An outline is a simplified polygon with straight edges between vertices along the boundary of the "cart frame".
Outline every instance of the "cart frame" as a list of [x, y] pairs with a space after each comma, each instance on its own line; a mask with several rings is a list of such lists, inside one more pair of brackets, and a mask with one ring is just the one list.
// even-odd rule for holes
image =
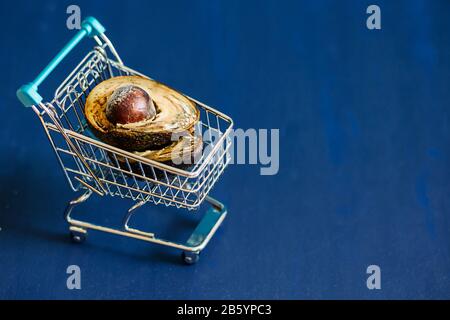
[[[224, 219], [227, 213], [226, 206], [208, 195], [210, 191], [230, 161], [231, 132], [233, 125], [232, 119], [224, 114], [190, 97], [185, 96], [197, 106], [200, 112], [200, 119], [195, 128], [195, 133], [202, 136], [204, 148], [200, 157], [189, 167], [183, 169], [144, 158], [136, 154], [109, 145], [100, 141], [91, 133], [84, 117], [84, 103], [91, 89], [100, 82], [118, 75], [137, 75], [150, 78], [124, 65], [115, 48], [105, 34], [105, 29], [95, 18], [89, 17], [83, 21], [81, 29], [38, 76], [34, 81], [22, 86], [17, 92], [17, 96], [24, 105], [31, 108], [38, 116], [68, 182], [73, 191], [83, 193], [68, 203], [65, 213], [65, 218], [69, 226], [71, 237], [76, 242], [84, 242], [88, 229], [119, 235], [175, 248], [183, 251], [182, 257], [186, 263], [191, 264], [197, 262], [200, 253], [206, 246]], [[148, 203], [158, 204], [191, 210], [197, 209], [205, 200], [210, 206], [185, 244], [156, 237], [155, 233], [145, 231], [130, 226], [130, 222], [137, 209]], [[115, 196], [132, 199], [134, 203], [124, 216], [122, 224], [117, 228], [103, 226], [73, 218], [73, 209], [90, 198], [93, 193], [103, 196]], [[76, 46], [85, 37], [93, 38], [97, 45], [80, 62], [55, 91], [53, 100], [45, 103], [38, 91], [38, 87], [47, 77]]]

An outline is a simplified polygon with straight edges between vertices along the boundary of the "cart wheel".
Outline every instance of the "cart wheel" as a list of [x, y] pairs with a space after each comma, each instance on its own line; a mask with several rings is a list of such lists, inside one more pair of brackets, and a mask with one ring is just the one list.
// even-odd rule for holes
[[183, 251], [181, 256], [182, 256], [183, 261], [187, 264], [190, 265], [192, 265], [199, 261], [199, 252], [193, 252]]
[[87, 232], [84, 232], [70, 231], [70, 235], [71, 239], [74, 243], [82, 243], [86, 240], [87, 234]]

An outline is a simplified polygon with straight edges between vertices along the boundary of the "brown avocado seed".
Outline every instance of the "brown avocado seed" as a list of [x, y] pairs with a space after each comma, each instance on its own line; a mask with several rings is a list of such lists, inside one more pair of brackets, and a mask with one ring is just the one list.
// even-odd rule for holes
[[108, 121], [114, 124], [125, 124], [139, 122], [153, 118], [156, 114], [156, 110], [152, 100], [148, 93], [143, 89], [137, 86], [127, 85], [116, 89], [107, 100], [106, 111], [106, 117]]

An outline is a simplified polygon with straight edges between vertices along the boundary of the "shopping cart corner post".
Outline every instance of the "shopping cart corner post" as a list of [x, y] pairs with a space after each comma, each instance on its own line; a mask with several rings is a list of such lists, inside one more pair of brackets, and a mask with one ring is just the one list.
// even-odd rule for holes
[[87, 231], [86, 229], [76, 225], [75, 221], [72, 219], [71, 214], [74, 208], [78, 205], [88, 200], [92, 194], [92, 190], [87, 190], [86, 192], [74, 199], [69, 202], [64, 213], [64, 217], [69, 226], [70, 235], [72, 240], [77, 243], [81, 243], [85, 241], [87, 236]]
[[209, 196], [207, 196], [206, 200], [211, 206], [206, 212], [193, 232], [186, 242], [186, 245], [188, 249], [182, 252], [182, 258], [186, 264], [195, 264], [199, 259], [199, 254], [206, 246], [224, 220], [227, 214], [227, 208], [219, 201]]
[[96, 18], [92, 17], [88, 17], [83, 20], [83, 21], [81, 25], [81, 28], [86, 30], [87, 31], [87, 35], [90, 37], [98, 36], [102, 34], [107, 30], [105, 28]]
[[34, 83], [30, 83], [22, 86], [18, 89], [16, 93], [17, 97], [22, 104], [27, 107], [30, 107], [34, 105], [37, 105], [42, 102], [43, 98], [42, 97], [38, 92], [38, 87]]

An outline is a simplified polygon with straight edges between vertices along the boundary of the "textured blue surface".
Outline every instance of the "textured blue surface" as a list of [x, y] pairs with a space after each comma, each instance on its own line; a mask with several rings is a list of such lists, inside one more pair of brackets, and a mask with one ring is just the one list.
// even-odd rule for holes
[[[0, 131], [0, 298], [369, 298], [450, 298], [450, 88], [450, 1], [375, 1], [382, 9], [382, 31], [368, 31], [365, 25], [367, 1], [77, 1], [84, 16], [93, 15], [102, 22], [126, 64], [228, 113], [240, 128], [280, 128], [280, 173], [275, 176], [260, 176], [258, 166], [232, 165], [211, 193], [227, 205], [229, 215], [197, 265], [190, 267], [180, 265], [178, 252], [123, 238], [91, 232], [88, 242], [80, 246], [70, 244], [62, 214], [66, 202], [75, 196], [66, 183], [36, 117], [15, 99], [16, 88], [34, 78], [74, 33], [65, 28], [66, 9], [70, 1], [3, 1], [0, 7], [2, 25], [0, 59], [0, 104], [3, 115]], [[170, 209], [145, 207], [139, 220], [168, 236], [176, 233], [187, 237], [198, 217]], [[96, 221], [115, 223], [130, 203], [106, 198], [84, 206], [84, 212], [96, 215]], [[66, 267], [72, 263], [82, 267], [82, 290], [66, 290]], [[41, 89], [48, 95], [80, 57], [75, 55], [56, 71]], [[366, 268], [375, 263], [382, 269], [382, 290], [369, 291], [366, 287]], [[78, 51], [85, 54], [90, 46], [84, 45]]]

